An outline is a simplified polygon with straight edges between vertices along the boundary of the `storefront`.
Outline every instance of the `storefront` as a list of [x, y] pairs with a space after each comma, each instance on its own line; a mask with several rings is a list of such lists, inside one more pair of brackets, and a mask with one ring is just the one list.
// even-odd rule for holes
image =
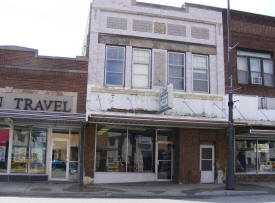
[[167, 118], [163, 119], [128, 116], [104, 115], [92, 115], [89, 119], [87, 126], [88, 131], [85, 132], [85, 159], [84, 163], [85, 175], [91, 177], [94, 183], [114, 183], [160, 181], [170, 181], [187, 184], [200, 183], [215, 183], [217, 180], [218, 172], [222, 174], [221, 182], [225, 179], [227, 146], [226, 131], [227, 122], [214, 122], [190, 121], [182, 119], [171, 119]]
[[2, 99], [0, 110], [0, 181], [44, 181], [48, 180], [63, 181], [79, 181], [80, 176], [80, 145], [81, 135], [84, 136], [82, 128], [85, 122], [85, 114], [80, 114], [76, 113], [76, 95], [73, 93], [64, 93], [49, 91], [27, 91], [16, 89], [10, 89], [8, 93], [6, 89], [1, 89], [0, 95]]
[[275, 175], [275, 130], [254, 130], [249, 131], [248, 133], [236, 134], [235, 141], [235, 173], [237, 181], [274, 181]]
[[94, 181], [95, 183], [120, 182], [137, 182], [163, 180], [172, 180], [173, 170], [173, 155], [174, 131], [170, 129], [161, 129], [150, 127], [125, 127], [113, 125], [97, 125], [96, 142], [96, 152], [95, 171]]

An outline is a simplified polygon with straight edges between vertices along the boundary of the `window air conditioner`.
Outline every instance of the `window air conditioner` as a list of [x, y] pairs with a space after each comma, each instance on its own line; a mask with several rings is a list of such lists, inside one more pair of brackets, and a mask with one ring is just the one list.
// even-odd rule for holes
[[252, 84], [262, 84], [262, 78], [260, 77], [252, 77]]

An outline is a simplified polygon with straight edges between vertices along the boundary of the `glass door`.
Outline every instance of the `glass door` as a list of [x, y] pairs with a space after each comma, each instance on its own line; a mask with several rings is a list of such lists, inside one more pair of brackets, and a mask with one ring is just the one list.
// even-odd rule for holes
[[68, 139], [54, 138], [52, 142], [52, 155], [51, 174], [51, 179], [54, 180], [68, 180], [68, 168], [69, 170], [68, 163]]
[[158, 159], [157, 160], [157, 176], [159, 180], [171, 180], [172, 178], [172, 145], [171, 143], [159, 142], [158, 144], [157, 155]]

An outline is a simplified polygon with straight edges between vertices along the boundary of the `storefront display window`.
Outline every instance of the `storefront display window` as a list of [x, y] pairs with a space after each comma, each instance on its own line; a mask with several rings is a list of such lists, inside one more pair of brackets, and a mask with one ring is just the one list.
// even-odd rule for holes
[[5, 173], [7, 172], [8, 158], [9, 140], [9, 131], [10, 133], [9, 127], [4, 126], [0, 126], [0, 173]]
[[128, 133], [128, 162], [127, 166], [128, 172], [154, 172], [154, 161], [153, 163], [154, 151], [153, 149], [154, 145], [154, 140], [155, 130], [151, 129], [133, 129], [129, 128]]
[[126, 172], [126, 164], [127, 138], [127, 129], [117, 128], [113, 126], [98, 126], [97, 137], [96, 160], [96, 171], [101, 172]]
[[251, 140], [245, 139], [235, 140], [235, 171], [239, 173], [274, 173], [275, 171], [275, 141], [266, 140], [260, 139]]
[[47, 131], [45, 130], [32, 130], [27, 128], [23, 128], [15, 127], [14, 129], [12, 146], [11, 165], [11, 173], [21, 173], [28, 174], [26, 173], [39, 174], [45, 174], [46, 165], [46, 161]]

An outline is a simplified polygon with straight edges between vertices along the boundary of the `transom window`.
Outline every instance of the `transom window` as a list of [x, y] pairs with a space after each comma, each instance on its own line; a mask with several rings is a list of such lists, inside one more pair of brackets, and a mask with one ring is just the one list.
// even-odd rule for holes
[[172, 83], [174, 88], [174, 89], [183, 90], [185, 89], [185, 54], [183, 53], [168, 52], [168, 84]]
[[209, 73], [208, 56], [204, 55], [200, 55], [194, 54], [192, 56], [192, 61], [193, 79], [193, 91], [204, 92], [209, 92]]
[[237, 53], [237, 59], [238, 79], [238, 83], [243, 84], [248, 84], [261, 85], [274, 87], [274, 70], [273, 66], [272, 55], [268, 53], [253, 52], [238, 50]]
[[107, 46], [106, 49], [106, 58], [105, 77], [105, 84], [108, 85], [123, 86], [124, 84], [124, 74], [125, 54], [125, 48], [123, 47], [111, 46]]
[[151, 58], [151, 50], [141, 49], [134, 48], [133, 51], [133, 55], [132, 74], [132, 87], [135, 88], [150, 88], [150, 78], [151, 62], [150, 64]]

